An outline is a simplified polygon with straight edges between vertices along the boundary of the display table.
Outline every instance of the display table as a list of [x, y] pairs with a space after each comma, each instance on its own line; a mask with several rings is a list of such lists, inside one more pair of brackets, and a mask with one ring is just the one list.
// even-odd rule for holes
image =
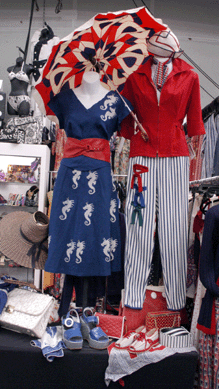
[[[1, 368], [0, 383], [0, 388], [3, 389], [67, 389], [71, 388], [78, 389], [107, 389], [104, 380], [104, 376], [108, 363], [108, 354], [107, 350], [98, 351], [90, 348], [86, 341], [82, 350], [76, 351], [64, 350], [65, 355], [61, 358], [57, 358], [52, 362], [48, 362], [43, 356], [40, 349], [30, 345], [31, 337], [13, 332], [0, 328], [0, 364]], [[148, 365], [142, 368], [129, 376], [124, 377], [125, 387], [127, 389], [192, 389], [197, 361], [198, 355], [195, 351], [190, 353], [178, 354], [166, 358], [159, 362]], [[123, 388], [118, 382], [111, 382], [108, 388]]]

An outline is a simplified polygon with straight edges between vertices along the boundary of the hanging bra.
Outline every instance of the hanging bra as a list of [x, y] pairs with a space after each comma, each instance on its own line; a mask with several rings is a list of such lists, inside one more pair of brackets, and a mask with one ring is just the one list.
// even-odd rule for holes
[[30, 81], [27, 75], [23, 70], [24, 63], [23, 61], [21, 68], [21, 70], [16, 73], [13, 71], [16, 66], [15, 64], [15, 67], [13, 69], [8, 75], [10, 81], [16, 78], [17, 79], [20, 81], [23, 81], [29, 83]]

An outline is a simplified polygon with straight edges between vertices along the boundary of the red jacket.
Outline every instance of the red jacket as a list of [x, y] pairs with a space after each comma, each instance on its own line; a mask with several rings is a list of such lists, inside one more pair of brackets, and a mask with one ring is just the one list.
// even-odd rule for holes
[[189, 137], [197, 135], [205, 134], [200, 101], [200, 87], [198, 74], [194, 72], [192, 67], [183, 60], [178, 58], [173, 60], [173, 69], [167, 78], [161, 91], [160, 100], [159, 105], [158, 102], [155, 86], [151, 78], [151, 71], [152, 57], [127, 79], [124, 89], [122, 93], [132, 104], [139, 121], [143, 126], [147, 132], [149, 139], [146, 143], [141, 136], [140, 130], [134, 135], [133, 117], [130, 115], [123, 120], [121, 127], [120, 135], [131, 140], [130, 149], [130, 157], [139, 156], [160, 157], [189, 156], [189, 153], [182, 124], [185, 116], [187, 115], [187, 129]]

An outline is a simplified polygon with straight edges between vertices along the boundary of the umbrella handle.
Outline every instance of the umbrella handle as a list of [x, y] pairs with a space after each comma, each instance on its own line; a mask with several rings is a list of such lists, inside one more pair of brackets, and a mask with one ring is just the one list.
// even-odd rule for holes
[[131, 114], [133, 118], [136, 123], [137, 127], [140, 129], [142, 138], [146, 141], [149, 139], [148, 135], [146, 131], [142, 125], [139, 121], [136, 115], [131, 111], [130, 110], [130, 114]]

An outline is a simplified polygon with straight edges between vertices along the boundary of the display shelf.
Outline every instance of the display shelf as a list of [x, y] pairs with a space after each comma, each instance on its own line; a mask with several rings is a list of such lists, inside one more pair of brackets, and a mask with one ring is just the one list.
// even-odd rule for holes
[[[17, 211], [24, 211], [32, 213], [38, 210], [46, 213], [47, 197], [49, 178], [50, 154], [50, 150], [47, 145], [21, 144], [5, 143], [0, 145], [0, 172], [3, 172], [10, 180], [10, 174], [12, 174], [13, 181], [0, 181], [0, 193], [7, 202], [9, 202], [9, 194], [16, 195], [22, 195], [26, 196], [27, 191], [35, 184], [39, 190], [35, 199], [38, 205], [32, 206], [11, 205], [6, 203], [0, 206], [0, 218], [5, 216], [5, 214]], [[6, 260], [5, 263], [2, 262], [0, 266], [0, 271], [1, 275], [6, 274], [27, 282], [33, 282], [39, 289], [42, 277], [41, 270], [35, 270], [22, 267], [9, 267]], [[36, 171], [30, 168], [36, 159], [40, 159]], [[33, 182], [28, 181], [29, 173], [32, 174], [31, 178]], [[19, 181], [20, 173], [25, 182]]]
[[5, 204], [0, 206], [0, 218], [3, 212], [5, 215], [5, 212], [10, 213], [16, 211], [24, 211], [32, 213], [36, 212], [38, 210], [38, 206], [26, 207], [28, 206], [13, 206]]
[[5, 265], [5, 266], [0, 265], [0, 274], [1, 276], [5, 275], [19, 279], [19, 281], [22, 281], [32, 283], [34, 282], [34, 269], [27, 268], [19, 266], [10, 267]]
[[30, 186], [34, 185], [38, 185], [39, 183], [39, 181], [33, 182], [34, 183], [29, 182], [25, 181], [27, 182], [11, 181], [13, 182], [7, 181], [0, 181], [0, 185], [22, 185], [20, 186], [26, 185]]

